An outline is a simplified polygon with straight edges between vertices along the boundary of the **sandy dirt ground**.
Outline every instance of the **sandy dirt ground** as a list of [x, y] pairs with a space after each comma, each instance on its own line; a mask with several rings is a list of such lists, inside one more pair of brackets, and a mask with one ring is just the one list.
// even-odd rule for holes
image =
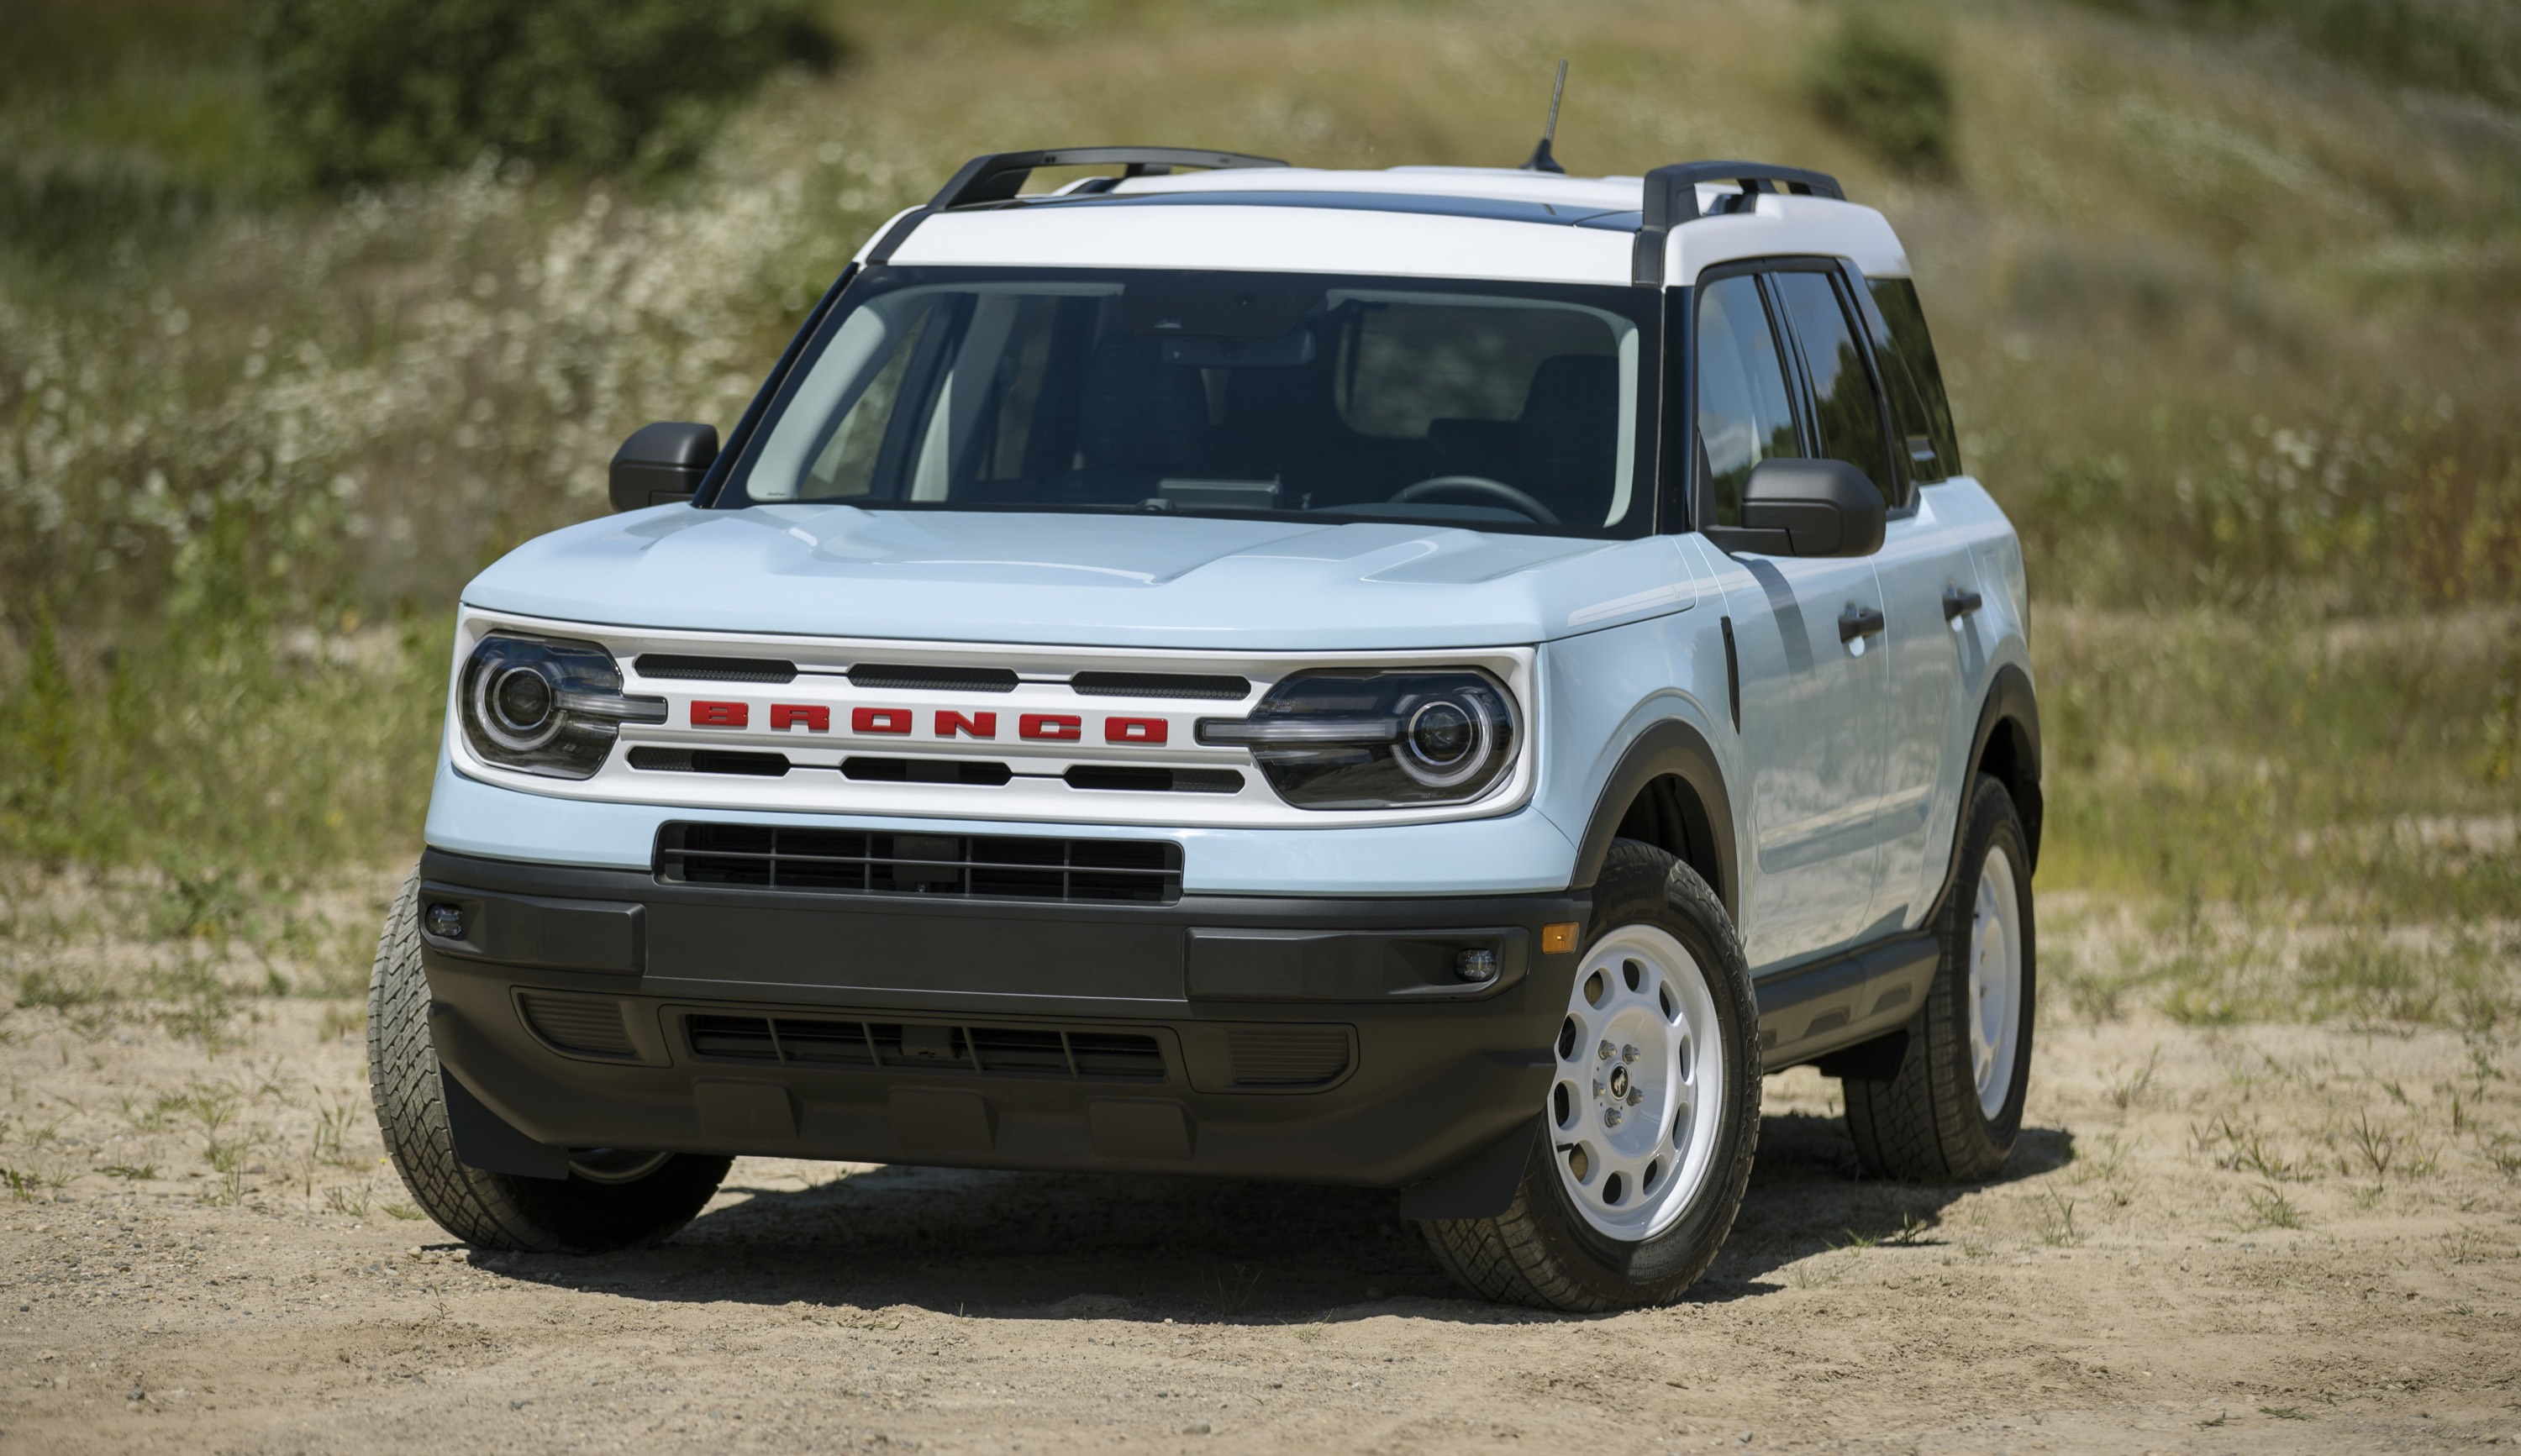
[[355, 1006], [296, 996], [171, 999], [164, 948], [76, 917], [0, 944], [22, 987], [0, 1046], [0, 1451], [911, 1450], [1678, 1451], [1721, 1448], [2164, 1451], [2423, 1450], [2521, 1440], [2521, 1044], [2479, 1032], [2042, 1019], [2028, 1132], [2002, 1178], [1942, 1190], [1859, 1181], [1831, 1084], [1805, 1069], [1769, 1078], [1757, 1174], [1727, 1249], [1686, 1304], [1606, 1317], [1555, 1317], [1457, 1298], [1383, 1194], [1273, 1186], [744, 1160], [705, 1215], [664, 1248], [593, 1260], [474, 1254], [420, 1218], [381, 1156], [367, 1109]]

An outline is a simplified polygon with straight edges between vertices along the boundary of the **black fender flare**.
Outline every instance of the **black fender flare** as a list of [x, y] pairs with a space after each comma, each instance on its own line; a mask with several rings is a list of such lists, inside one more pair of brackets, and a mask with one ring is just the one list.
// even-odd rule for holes
[[1649, 726], [1627, 746], [1607, 779], [1579, 846], [1571, 888], [1590, 888], [1596, 882], [1627, 810], [1646, 786], [1667, 775], [1676, 777], [1695, 791], [1706, 813], [1718, 874], [1714, 888], [1728, 914], [1738, 919], [1737, 891], [1739, 881], [1729, 792], [1717, 753], [1696, 727], [1679, 719], [1664, 719]]
[[[2010, 728], [2013, 733], [2012, 771], [2005, 781], [2024, 828], [2032, 871], [2036, 874], [2044, 805], [2040, 783], [2040, 729], [2036, 698], [2027, 672], [2019, 665], [2009, 663], [1997, 669], [1989, 685], [1973, 735], [1960, 794], [1965, 806], [1971, 785], [1998, 730]], [[1961, 837], [1967, 828], [1963, 816], [1957, 815], [1945, 872], [1929, 912], [1930, 923], [1940, 915], [1957, 877]]]
[[1998, 729], [2010, 725], [2018, 736], [2014, 771], [2008, 783], [2024, 825], [2034, 870], [2039, 856], [2044, 804], [2041, 787], [2041, 740], [2039, 710], [2030, 677], [2023, 667], [2009, 662], [1994, 673], [1983, 704], [1967, 759], [1973, 771], [1985, 760], [1990, 744]]

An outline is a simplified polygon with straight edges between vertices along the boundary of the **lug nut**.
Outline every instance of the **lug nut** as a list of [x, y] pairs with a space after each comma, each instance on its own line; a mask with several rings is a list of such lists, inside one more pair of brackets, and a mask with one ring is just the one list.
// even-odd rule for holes
[[1614, 1056], [1614, 1050], [1613, 1045], [1606, 1040], [1600, 1044], [1597, 1054], [1597, 1060], [1608, 1061]]
[[1632, 1064], [1638, 1060], [1640, 1055], [1638, 1049], [1632, 1045], [1624, 1044], [1620, 1050], [1620, 1055], [1623, 1062]]
[[1613, 1107], [1604, 1112], [1605, 1126], [1618, 1126], [1622, 1119], [1623, 1114], [1619, 1108]]

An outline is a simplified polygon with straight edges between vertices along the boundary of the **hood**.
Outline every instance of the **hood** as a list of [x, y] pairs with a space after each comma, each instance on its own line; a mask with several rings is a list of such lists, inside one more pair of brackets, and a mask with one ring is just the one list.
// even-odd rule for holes
[[531, 540], [482, 572], [463, 598], [474, 607], [597, 624], [698, 630], [1122, 647], [1310, 651], [1475, 647], [1536, 642], [1687, 608], [1696, 601], [1689, 562], [1672, 537], [1604, 541], [1382, 523], [1299, 523], [1180, 517], [877, 511], [831, 505], [770, 505], [724, 512], [670, 505], [595, 520]]

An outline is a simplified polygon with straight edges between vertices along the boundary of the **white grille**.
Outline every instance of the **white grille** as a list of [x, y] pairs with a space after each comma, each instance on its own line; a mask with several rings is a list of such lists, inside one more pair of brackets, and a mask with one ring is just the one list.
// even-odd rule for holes
[[602, 643], [621, 664], [625, 693], [666, 700], [665, 723], [627, 725], [604, 768], [581, 782], [535, 777], [481, 762], [451, 725], [449, 747], [458, 769], [474, 779], [557, 796], [697, 808], [922, 816], [985, 821], [1278, 827], [1410, 823], [1490, 816], [1520, 807], [1531, 794], [1535, 733], [1527, 730], [1516, 767], [1494, 792], [1470, 804], [1375, 811], [1297, 809], [1276, 797], [1246, 748], [1198, 744], [1199, 719], [1245, 717], [1279, 678], [1308, 668], [1473, 666], [1492, 672], [1514, 691], [1527, 726], [1541, 722], [1531, 648], [1422, 653], [1220, 654], [637, 630], [467, 611], [459, 628], [459, 661], [485, 633], [501, 629]]

